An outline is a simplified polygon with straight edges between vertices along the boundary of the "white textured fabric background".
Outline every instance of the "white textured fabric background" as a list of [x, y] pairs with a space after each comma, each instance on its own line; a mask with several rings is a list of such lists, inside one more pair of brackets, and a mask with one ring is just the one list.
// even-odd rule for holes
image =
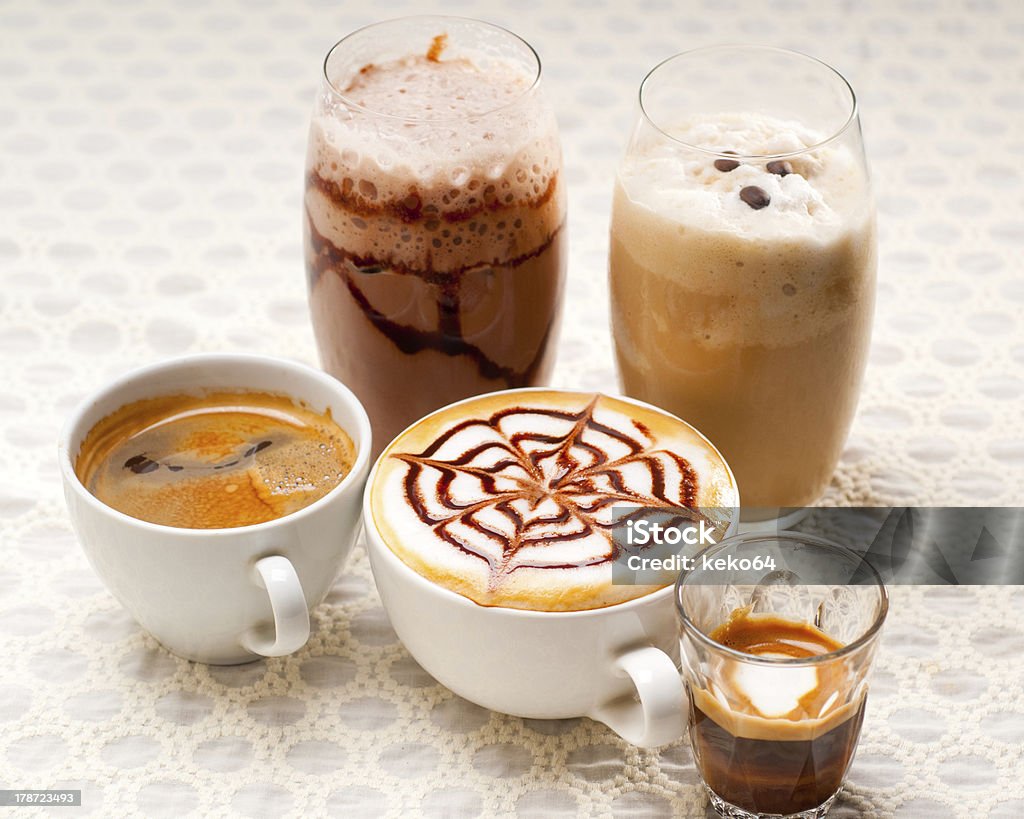
[[[159, 358], [203, 350], [249, 350], [316, 362], [306, 311], [299, 219], [306, 126], [321, 59], [335, 38], [375, 18], [440, 9], [423, 3], [116, 0], [0, 0], [0, 536], [0, 787], [82, 787], [84, 806], [70, 815], [461, 816], [491, 815], [704, 816], [705, 806], [687, 745], [642, 752], [591, 721], [538, 722], [495, 715], [461, 701], [429, 678], [406, 654], [384, 618], [362, 550], [314, 615], [315, 635], [296, 656], [227, 669], [191, 664], [167, 654], [124, 613], [89, 570], [65, 519], [54, 455], [57, 430], [66, 412], [83, 395], [124, 370]], [[1015, 0], [880, 0], [740, 2], [736, 0], [612, 0], [447, 0], [442, 9], [509, 25], [537, 47], [561, 123], [570, 189], [570, 279], [557, 375], [559, 385], [614, 390], [604, 286], [611, 177], [629, 131], [638, 83], [651, 65], [679, 50], [716, 42], [755, 41], [805, 50], [839, 67], [858, 90], [881, 216], [880, 293], [874, 344], [860, 411], [828, 503], [1014, 505], [1024, 500], [1024, 6]], [[1024, 588], [950, 589], [895, 589], [859, 756], [833, 816], [1013, 818], [1024, 816]]]

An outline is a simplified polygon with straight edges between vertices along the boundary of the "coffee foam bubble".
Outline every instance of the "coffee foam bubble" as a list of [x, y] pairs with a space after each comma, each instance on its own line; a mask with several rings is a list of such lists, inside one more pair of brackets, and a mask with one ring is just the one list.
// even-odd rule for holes
[[521, 200], [544, 188], [544, 167], [552, 168], [555, 156], [544, 156], [551, 143], [528, 138], [552, 131], [553, 116], [533, 99], [540, 90], [526, 91], [533, 80], [522, 67], [504, 60], [479, 58], [480, 68], [472, 57], [434, 61], [420, 55], [371, 67], [348, 82], [334, 83], [345, 88], [346, 98], [369, 110], [355, 110], [329, 93], [319, 101], [314, 121], [315, 168], [329, 178], [339, 170], [332, 163], [357, 171], [362, 167], [372, 172], [356, 176], [357, 181], [376, 185], [379, 198], [403, 197], [409, 180], [434, 188], [463, 188], [476, 178], [487, 182], [509, 178], [511, 195]]
[[688, 426], [670, 416], [608, 397], [550, 391], [527, 391], [485, 396], [427, 417], [395, 440], [379, 461], [370, 492], [374, 520], [385, 542], [407, 565], [434, 582], [483, 604], [552, 611], [599, 608], [646, 594], [659, 587], [612, 585], [611, 561], [615, 553], [609, 530], [617, 505], [685, 506], [731, 510], [739, 503], [731, 475], [718, 452]]
[[[757, 240], [812, 237], [817, 241], [845, 230], [846, 214], [864, 200], [860, 190], [864, 182], [858, 163], [847, 147], [827, 145], [786, 159], [793, 171], [783, 176], [767, 171], [768, 160], [745, 158], [805, 151], [823, 141], [823, 136], [795, 122], [758, 115], [734, 113], [683, 121], [668, 132], [686, 144], [738, 154], [739, 166], [728, 172], [715, 168], [713, 156], [686, 149], [662, 138], [642, 144], [625, 158], [618, 177], [632, 200], [643, 204], [663, 218], [693, 229], [730, 233]], [[749, 185], [757, 185], [772, 197], [769, 206], [756, 210], [740, 199], [739, 192]]]

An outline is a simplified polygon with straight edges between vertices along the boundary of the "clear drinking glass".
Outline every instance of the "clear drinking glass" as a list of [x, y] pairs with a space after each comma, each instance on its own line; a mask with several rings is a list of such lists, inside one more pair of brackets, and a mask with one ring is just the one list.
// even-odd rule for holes
[[[690, 740], [699, 773], [718, 814], [736, 819], [785, 816], [809, 819], [825, 816], [842, 785], [858, 744], [866, 703], [869, 674], [888, 607], [888, 595], [879, 574], [858, 554], [824, 539], [792, 533], [769, 536], [743, 535], [730, 538], [698, 555], [695, 568], [680, 577], [676, 589], [682, 666], [690, 709]], [[717, 630], [739, 613], [762, 631], [762, 653], [754, 654], [731, 647]], [[803, 652], [809, 625], [828, 636], [833, 644], [824, 654]], [[786, 632], [786, 623], [802, 625], [802, 629]], [[791, 656], [777, 649], [795, 646]], [[787, 642], [771, 643], [782, 634]]]
[[805, 55], [768, 47], [720, 46], [682, 53], [656, 66], [641, 84], [638, 120], [618, 171], [613, 202], [609, 271], [612, 331], [623, 392], [667, 409], [696, 426], [718, 446], [734, 470], [744, 502], [744, 520], [777, 517], [780, 508], [812, 505], [822, 494], [836, 466], [855, 411], [869, 344], [875, 291], [876, 243], [874, 210], [854, 92], [844, 78], [828, 65]]
[[351, 387], [369, 411], [377, 453], [410, 422], [447, 403], [481, 392], [546, 383], [554, 363], [565, 270], [565, 197], [556, 119], [540, 90], [541, 63], [532, 48], [517, 35], [489, 24], [460, 17], [406, 17], [369, 26], [345, 37], [328, 52], [312, 118], [306, 168], [304, 232], [311, 315], [323, 367]]

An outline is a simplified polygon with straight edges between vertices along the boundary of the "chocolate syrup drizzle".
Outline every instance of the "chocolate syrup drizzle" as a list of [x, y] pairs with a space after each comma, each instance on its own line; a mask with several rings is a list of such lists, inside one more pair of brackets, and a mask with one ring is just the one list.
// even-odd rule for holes
[[[481, 376], [489, 380], [500, 380], [511, 388], [532, 384], [546, 352], [554, 322], [549, 322], [533, 358], [522, 372], [500, 364], [463, 338], [460, 313], [460, 284], [463, 274], [481, 269], [487, 265], [466, 266], [446, 271], [434, 271], [428, 257], [426, 270], [417, 270], [393, 261], [360, 256], [338, 247], [317, 230], [307, 208], [310, 247], [316, 259], [310, 266], [311, 289], [325, 272], [332, 272], [340, 277], [355, 302], [365, 314], [372, 325], [405, 354], [412, 354], [428, 349], [450, 356], [463, 356], [472, 360]], [[356, 281], [356, 274], [373, 274], [385, 270], [402, 275], [415, 275], [437, 287], [438, 329], [427, 331], [396, 322], [373, 306]], [[561, 223], [542, 244], [528, 252], [492, 265], [512, 269], [539, 256], [549, 248], [562, 228]], [[311, 173], [311, 178], [322, 179]]]
[[[488, 564], [491, 587], [520, 568], [571, 569], [614, 561], [620, 552], [611, 531], [654, 508], [678, 513], [672, 522], [706, 519], [696, 508], [699, 478], [687, 459], [666, 449], [653, 448], [648, 428], [634, 420], [635, 435], [611, 427], [595, 419], [598, 394], [580, 412], [518, 405], [497, 411], [486, 419], [467, 419], [451, 427], [420, 453], [394, 453], [390, 456], [409, 465], [404, 480], [404, 496], [418, 517], [445, 543]], [[603, 553], [573, 562], [545, 562], [515, 558], [523, 547], [556, 544], [584, 538], [600, 533], [608, 546]], [[500, 422], [519, 413], [573, 423], [569, 433], [558, 435], [536, 432], [503, 433]], [[452, 457], [438, 459], [437, 452], [456, 435], [473, 427], [484, 427], [488, 439]], [[462, 475], [474, 478], [488, 498], [477, 502], [460, 504], [452, 495], [452, 483]], [[626, 486], [623, 469], [634, 464], [644, 464], [652, 480], [649, 494]], [[525, 500], [532, 511], [549, 499], [557, 506], [557, 513], [526, 521], [512, 503]], [[510, 537], [487, 525], [477, 514], [486, 509], [496, 511], [510, 523], [514, 534]], [[617, 502], [644, 507], [616, 520], [599, 520], [600, 511]], [[586, 437], [595, 432], [619, 442], [628, 452], [616, 458]], [[477, 536], [500, 545], [500, 559], [479, 548]], [[679, 480], [670, 480], [663, 460], [674, 463], [679, 472]], [[455, 528], [461, 524], [474, 532], [473, 541], [459, 535]], [[516, 489], [498, 489], [498, 479], [516, 482]], [[425, 485], [435, 490], [431, 505], [423, 495]], [[551, 524], [574, 528], [568, 531], [550, 532]], [[444, 508], [445, 514], [431, 513], [431, 506]]]

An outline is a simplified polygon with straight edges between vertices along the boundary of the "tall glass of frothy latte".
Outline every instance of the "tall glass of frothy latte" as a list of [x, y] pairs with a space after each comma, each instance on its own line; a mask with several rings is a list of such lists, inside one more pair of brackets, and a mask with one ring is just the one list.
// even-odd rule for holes
[[807, 56], [771, 48], [726, 45], [680, 54], [655, 67], [641, 86], [639, 119], [617, 177], [611, 226], [610, 277], [613, 334], [620, 376], [625, 393], [668, 409], [703, 430], [718, 445], [734, 470], [744, 501], [744, 519], [752, 509], [773, 517], [779, 508], [812, 505], [824, 491], [837, 464], [855, 410], [869, 343], [875, 290], [876, 246], [874, 213], [854, 94], [845, 80], [830, 67]]
[[565, 197], [556, 120], [539, 89], [540, 63], [532, 47], [510, 32], [478, 21], [447, 17], [410, 17], [368, 26], [341, 40], [328, 54], [311, 124], [307, 161], [304, 227], [311, 313], [323, 367], [352, 387], [371, 415], [377, 452], [410, 422], [451, 401], [488, 391], [545, 383], [553, 366], [565, 267]]

